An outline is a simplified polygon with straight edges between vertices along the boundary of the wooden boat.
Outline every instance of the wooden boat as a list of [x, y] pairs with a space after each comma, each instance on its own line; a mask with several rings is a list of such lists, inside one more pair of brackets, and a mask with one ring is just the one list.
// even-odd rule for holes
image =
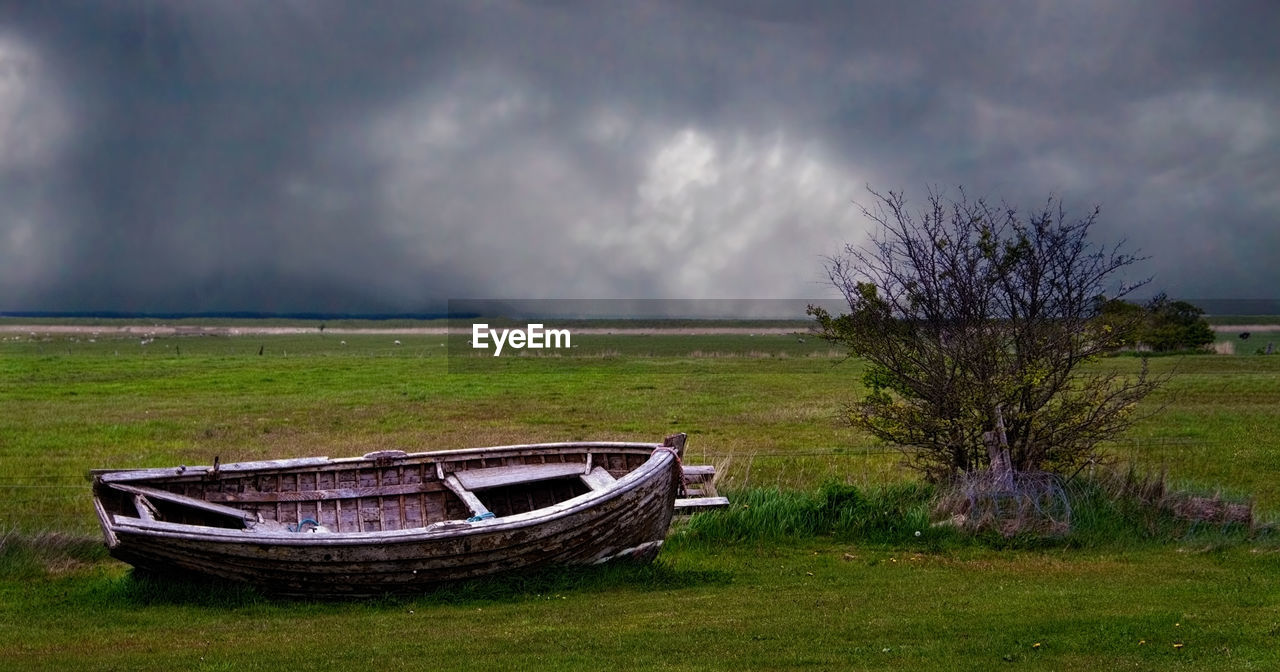
[[[612, 442], [555, 443], [430, 452], [381, 451], [354, 458], [332, 459], [322, 457], [190, 467], [94, 472], [94, 502], [109, 551], [113, 556], [143, 570], [163, 574], [187, 574], [250, 584], [268, 593], [309, 598], [371, 596], [412, 591], [443, 582], [549, 566], [595, 564], [626, 557], [645, 562], [655, 557], [666, 535], [684, 480], [705, 481], [708, 468], [691, 468], [687, 478], [681, 463], [685, 434], [677, 434], [659, 444]], [[726, 504], [722, 497], [693, 497], [682, 502], [684, 509]], [[715, 495], [706, 483], [701, 494]]]

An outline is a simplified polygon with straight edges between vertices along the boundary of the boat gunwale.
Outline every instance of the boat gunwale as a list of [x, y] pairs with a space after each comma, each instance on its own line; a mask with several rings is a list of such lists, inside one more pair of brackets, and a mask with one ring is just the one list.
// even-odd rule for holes
[[444, 463], [480, 458], [496, 458], [510, 456], [511, 453], [557, 451], [562, 453], [575, 452], [580, 449], [648, 450], [655, 451], [662, 447], [663, 443], [590, 441], [592, 442], [563, 442], [532, 444], [515, 444], [502, 446], [425, 451], [392, 456], [381, 455], [332, 458], [327, 456], [239, 462], [213, 465], [131, 469], [96, 469], [89, 472], [94, 481], [104, 483], [125, 483], [130, 481], [175, 478], [182, 480], [201, 478], [216, 474], [240, 474], [249, 472], [303, 468], [320, 468], [328, 466], [347, 468], [363, 463], [379, 467], [383, 461], [388, 467], [423, 461], [434, 461]]

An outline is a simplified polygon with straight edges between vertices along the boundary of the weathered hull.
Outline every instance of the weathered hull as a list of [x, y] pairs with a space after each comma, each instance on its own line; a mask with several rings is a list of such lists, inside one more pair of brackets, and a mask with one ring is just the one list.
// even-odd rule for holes
[[[273, 594], [313, 598], [372, 596], [416, 591], [439, 583], [509, 572], [523, 572], [554, 565], [585, 565], [626, 557], [644, 561], [655, 557], [669, 526], [682, 475], [676, 450], [658, 450], [608, 485], [533, 510], [476, 521], [454, 519], [400, 529], [313, 534], [282, 531], [278, 526], [265, 530], [228, 528], [151, 520], [108, 510], [113, 504], [104, 497], [96, 502], [111, 555], [140, 568], [159, 573], [185, 573], [252, 585]], [[104, 491], [111, 482], [145, 483], [138, 479], [128, 480], [127, 471], [95, 486]], [[251, 494], [221, 495], [221, 501], [256, 498]], [[191, 490], [192, 485], [165, 484], [175, 491]], [[405, 506], [392, 495], [388, 509]], [[418, 488], [432, 493], [430, 481]], [[558, 459], [568, 459], [562, 447]]]

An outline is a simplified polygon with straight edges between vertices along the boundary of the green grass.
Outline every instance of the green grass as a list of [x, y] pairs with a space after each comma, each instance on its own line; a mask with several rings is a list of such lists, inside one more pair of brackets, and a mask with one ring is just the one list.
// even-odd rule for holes
[[4, 590], [0, 618], [15, 626], [6, 629], [4, 666], [14, 669], [276, 669], [301, 665], [318, 669], [666, 669], [687, 670], [908, 668], [926, 670], [988, 670], [1009, 660], [1045, 669], [1264, 669], [1274, 662], [1277, 636], [1275, 558], [1245, 549], [1123, 552], [966, 550], [940, 554], [821, 541], [738, 546], [673, 553], [656, 572], [556, 584], [555, 580], [501, 595], [349, 604], [277, 603], [242, 595], [151, 593], [111, 567], [49, 581], [40, 591]]
[[[412, 669], [798, 669], [991, 669], [1011, 660], [1049, 669], [1267, 669], [1280, 649], [1280, 578], [1274, 541], [1264, 536], [1176, 533], [1139, 543], [1124, 514], [1099, 509], [1090, 536], [1044, 548], [959, 540], [924, 526], [929, 493], [898, 465], [897, 453], [839, 423], [838, 407], [856, 393], [861, 369], [817, 341], [789, 336], [582, 336], [570, 356], [505, 358], [480, 373], [452, 373], [444, 337], [320, 334], [139, 339], [3, 336], [0, 352], [0, 538], [0, 669], [274, 669], [283, 667]], [[678, 529], [655, 568], [612, 569], [478, 583], [412, 600], [351, 604], [274, 603], [245, 592], [147, 584], [101, 553], [85, 473], [92, 468], [195, 464], [317, 454], [344, 456], [385, 448], [417, 450], [574, 439], [655, 439], [674, 431], [690, 432], [687, 462], [719, 464], [736, 508]], [[1280, 357], [1176, 356], [1152, 360], [1153, 369], [1178, 373], [1144, 408], [1155, 412], [1110, 448], [1149, 473], [1165, 470], [1177, 487], [1253, 498], [1261, 518], [1273, 519], [1280, 504]], [[1100, 365], [1137, 371], [1138, 359], [1116, 358]]]
[[[1123, 490], [1115, 486], [1126, 481], [1111, 472], [1102, 477], [1075, 479], [1063, 487], [1072, 527], [1065, 534], [1049, 536], [1029, 531], [1007, 537], [991, 529], [973, 533], [935, 520], [948, 518], [951, 512], [937, 513], [938, 494], [933, 487], [916, 481], [864, 488], [830, 483], [816, 490], [799, 491], [758, 488], [728, 492], [732, 506], [714, 515], [695, 516], [671, 538], [675, 549], [713, 547], [729, 544], [779, 544], [824, 537], [861, 544], [881, 545], [922, 552], [932, 552], [981, 547], [994, 549], [1065, 548], [1127, 550], [1184, 545], [1225, 547], [1247, 545], [1280, 551], [1280, 534], [1270, 527], [1178, 518], [1158, 500], [1144, 499], [1131, 489]], [[1129, 483], [1159, 482], [1152, 479], [1140, 479]]]
[[759, 543], [776, 543], [822, 536], [829, 536], [866, 543], [899, 544], [936, 548], [941, 540], [954, 541], [951, 528], [930, 526], [930, 512], [933, 489], [921, 483], [907, 482], [877, 487], [865, 488], [829, 483], [816, 490], [780, 490], [776, 488], [758, 488], [728, 492], [733, 506], [717, 514], [693, 517], [674, 539], [677, 545], [711, 546], [746, 542]]

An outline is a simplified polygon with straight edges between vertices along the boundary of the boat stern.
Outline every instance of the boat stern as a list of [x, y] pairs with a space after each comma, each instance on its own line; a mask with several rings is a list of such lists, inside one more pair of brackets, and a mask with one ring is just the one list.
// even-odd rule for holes
[[104, 537], [104, 541], [108, 550], [114, 550], [119, 546], [120, 542], [114, 530], [114, 522], [110, 513], [105, 508], [95, 489], [93, 501], [95, 509]]

